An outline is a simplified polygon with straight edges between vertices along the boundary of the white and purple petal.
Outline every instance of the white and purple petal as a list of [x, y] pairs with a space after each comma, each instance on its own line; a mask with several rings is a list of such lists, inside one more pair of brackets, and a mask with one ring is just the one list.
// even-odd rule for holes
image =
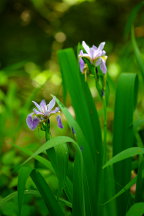
[[56, 119], [57, 119], [58, 126], [59, 128], [63, 128], [63, 123], [62, 125], [61, 117], [58, 115]]
[[55, 108], [55, 109], [49, 112], [49, 116], [50, 114], [54, 114], [58, 112], [59, 112], [60, 108], [58, 107]]
[[43, 115], [45, 114], [41, 112], [34, 108], [33, 111], [36, 115]]
[[84, 68], [85, 64], [82, 58], [79, 59], [80, 71], [83, 72], [84, 70]]
[[98, 59], [95, 64], [95, 66], [99, 66], [101, 64], [102, 60], [103, 59], [99, 58]]
[[107, 70], [106, 65], [106, 64], [105, 60], [101, 59], [100, 69], [101, 69], [104, 74], [105, 74]]
[[88, 54], [90, 54], [90, 49], [88, 45], [87, 45], [85, 41], [82, 41], [82, 45], [85, 50], [87, 53]]
[[41, 107], [37, 102], [33, 101], [32, 101], [39, 111], [41, 112]]
[[55, 103], [55, 98], [53, 96], [53, 98], [49, 103], [47, 106], [47, 111], [50, 112], [53, 108], [54, 107], [56, 102]]
[[45, 113], [47, 110], [47, 106], [45, 100], [43, 99], [40, 103], [41, 111], [43, 111]]
[[105, 45], [105, 42], [104, 42], [100, 43], [100, 45], [98, 47], [98, 49], [102, 51]]
[[38, 125], [40, 121], [37, 117], [33, 116], [33, 113], [32, 113], [28, 115], [26, 119], [26, 122], [28, 126], [31, 130], [34, 130]]

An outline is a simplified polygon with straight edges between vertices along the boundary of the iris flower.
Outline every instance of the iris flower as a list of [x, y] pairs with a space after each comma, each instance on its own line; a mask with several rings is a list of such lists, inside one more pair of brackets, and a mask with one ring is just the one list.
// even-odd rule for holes
[[85, 58], [89, 60], [91, 64], [92, 64], [97, 67], [98, 66], [100, 66], [101, 71], [105, 74], [107, 70], [106, 65], [106, 60], [107, 58], [106, 53], [103, 49], [105, 45], [105, 42], [99, 43], [101, 44], [97, 47], [94, 45], [91, 47], [88, 46], [85, 42], [84, 40], [82, 43], [82, 45], [85, 51], [85, 54], [82, 49], [81, 51], [80, 49], [79, 58], [80, 68], [81, 72], [84, 72], [84, 63], [83, 58]]
[[[33, 109], [33, 112], [28, 115], [26, 119], [26, 122], [28, 126], [31, 130], [34, 130], [40, 123], [44, 123], [45, 121], [49, 120], [49, 118], [53, 115], [57, 114], [61, 111], [59, 111], [59, 107], [54, 108], [55, 106], [55, 98], [54, 98], [48, 103], [50, 104], [46, 104], [46, 101], [44, 100], [41, 101], [39, 105], [37, 102], [33, 101], [32, 101], [36, 107], [36, 108]], [[56, 118], [57, 119], [57, 123], [59, 128], [63, 128], [62, 121], [61, 123], [61, 118], [58, 114]]]

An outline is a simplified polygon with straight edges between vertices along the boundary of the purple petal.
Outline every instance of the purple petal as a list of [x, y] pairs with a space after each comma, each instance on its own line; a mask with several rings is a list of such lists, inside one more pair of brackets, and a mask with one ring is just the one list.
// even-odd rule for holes
[[57, 113], [60, 109], [61, 108], [57, 107], [55, 109], [49, 112], [49, 114], [53, 114]]
[[55, 105], [55, 98], [53, 98], [49, 103], [47, 106], [48, 108], [49, 113]]
[[101, 60], [100, 69], [101, 69], [104, 74], [105, 74], [107, 70], [106, 66], [106, 62], [102, 59]]
[[78, 56], [81, 57], [83, 57], [83, 53], [84, 54], [82, 50], [80, 50], [80, 52]]
[[47, 110], [47, 108], [45, 100], [43, 99], [40, 104], [41, 110], [41, 111], [46, 112]]
[[40, 112], [34, 108], [33, 111], [36, 115], [45, 115], [41, 112]]
[[88, 54], [89, 54], [90, 50], [89, 46], [84, 42], [86, 41], [83, 41], [82, 44], [83, 47]]
[[101, 58], [98, 58], [98, 59], [95, 64], [95, 66], [99, 66], [100, 65], [102, 61]]
[[39, 104], [34, 101], [32, 101], [39, 111], [41, 112], [41, 108]]
[[94, 45], [91, 47], [95, 50], [99, 49]]
[[82, 58], [80, 58], [79, 61], [80, 67], [80, 71], [83, 72], [85, 64]]
[[36, 117], [32, 117], [33, 113], [32, 113], [28, 115], [26, 119], [26, 122], [28, 126], [31, 130], [33, 130], [37, 127], [39, 123], [39, 119]]
[[92, 48], [90, 48], [90, 58], [93, 59], [94, 59], [95, 53], [97, 53], [97, 50], [96, 50]]
[[103, 50], [104, 46], [105, 46], [105, 42], [104, 42], [100, 43], [100, 44], [98, 48], [99, 50]]
[[57, 119], [58, 126], [59, 128], [63, 128], [62, 121], [61, 122], [61, 117], [58, 115], [56, 119]]

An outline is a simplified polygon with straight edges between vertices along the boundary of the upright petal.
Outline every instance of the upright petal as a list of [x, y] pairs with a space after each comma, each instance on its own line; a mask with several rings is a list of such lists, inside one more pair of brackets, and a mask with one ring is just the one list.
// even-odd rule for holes
[[37, 127], [39, 123], [39, 119], [36, 117], [32, 117], [33, 113], [32, 113], [28, 115], [26, 119], [26, 122], [28, 126], [31, 130], [33, 130]]
[[39, 104], [37, 102], [33, 101], [32, 101], [39, 111], [41, 112], [41, 108]]
[[47, 111], [50, 112], [55, 105], [56, 101], [55, 103], [55, 98], [53, 96], [53, 98], [49, 103], [47, 106], [48, 107]]
[[83, 57], [83, 53], [84, 55], [83, 50], [80, 50], [79, 55], [77, 56], [82, 57]]
[[57, 119], [58, 126], [59, 128], [63, 128], [62, 121], [61, 122], [61, 117], [58, 115], [56, 119]]
[[100, 43], [100, 45], [98, 47], [99, 50], [103, 50], [104, 46], [105, 46], [105, 42], [104, 42]]
[[82, 45], [83, 47], [88, 54], [90, 53], [90, 48], [89, 47], [85, 42], [84, 40], [82, 43]]
[[41, 110], [42, 111], [45, 113], [47, 110], [47, 106], [45, 100], [43, 99], [40, 104]]

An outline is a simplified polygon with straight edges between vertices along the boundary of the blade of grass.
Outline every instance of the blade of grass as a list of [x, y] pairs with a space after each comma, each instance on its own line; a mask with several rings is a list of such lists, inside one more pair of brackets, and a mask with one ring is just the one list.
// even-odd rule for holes
[[96, 200], [93, 198], [96, 196], [95, 191], [95, 184], [96, 184], [94, 176], [95, 169], [93, 161], [91, 155], [88, 143], [87, 143], [84, 135], [76, 120], [75, 120], [64, 105], [56, 98], [56, 101], [59, 106], [64, 114], [67, 120], [70, 127], [71, 128], [73, 128], [75, 132], [75, 136], [77, 140], [77, 142], [80, 148], [82, 148], [82, 152], [84, 160], [84, 170], [86, 171], [85, 176], [85, 180], [84, 185], [85, 189], [85, 195], [86, 213], [87, 211], [86, 215], [90, 215], [89, 216], [93, 214], [92, 211], [92, 206], [95, 205]]
[[24, 197], [24, 192], [26, 183], [29, 176], [32, 171], [32, 168], [28, 167], [21, 167], [20, 171], [19, 169], [18, 182], [18, 204], [19, 212], [19, 216], [21, 215], [22, 206]]
[[68, 151], [67, 144], [65, 143], [60, 145], [59, 145], [55, 147], [56, 157], [56, 173], [58, 178], [59, 184], [59, 195], [60, 195], [65, 185], [67, 171], [68, 165]]
[[139, 165], [137, 178], [136, 187], [135, 202], [140, 202], [144, 201], [143, 199], [144, 187], [144, 181], [143, 177], [142, 173], [143, 175], [144, 165], [144, 157], [142, 156], [140, 156], [139, 161]]
[[[4, 206], [4, 205], [12, 199], [18, 196], [18, 192], [16, 191], [11, 193], [5, 197], [0, 199], [0, 207]], [[40, 193], [38, 191], [34, 190], [25, 190], [24, 193], [24, 195], [32, 195], [40, 197]]]
[[39, 150], [36, 150], [25, 162], [24, 161], [22, 165], [26, 164], [28, 162], [32, 159], [34, 158], [41, 153], [46, 151], [47, 150], [62, 144], [67, 142], [71, 142], [72, 143], [76, 146], [77, 144], [72, 138], [64, 136], [60, 136], [62, 137], [56, 137], [52, 138], [41, 146], [41, 147], [37, 149]]
[[106, 166], [111, 166], [116, 163], [129, 158], [137, 155], [141, 155], [144, 154], [144, 148], [138, 147], [132, 147], [130, 148], [129, 148], [121, 152], [116, 155], [106, 163], [103, 167], [104, 168], [108, 167]]
[[34, 169], [31, 173], [31, 177], [36, 186], [42, 197], [51, 215], [58, 216], [64, 216], [64, 214], [61, 208], [58, 203], [58, 202], [55, 198], [48, 185], [45, 180], [42, 176], [38, 171]]
[[[86, 145], [85, 148], [89, 149], [90, 154], [94, 164], [93, 170], [85, 167], [85, 169], [89, 169], [87, 171], [87, 176], [91, 175], [94, 180], [94, 184], [90, 184], [88, 179], [88, 184], [90, 188], [91, 192], [90, 193], [91, 199], [90, 203], [93, 203], [92, 206], [93, 215], [97, 215], [96, 214], [98, 206], [98, 198], [99, 188], [102, 163], [102, 156], [103, 152], [102, 145], [101, 133], [99, 121], [97, 113], [91, 94], [87, 85], [84, 80], [82, 75], [80, 72], [78, 62], [72, 49], [68, 49], [64, 50], [60, 50], [58, 54], [61, 71], [67, 90], [70, 95], [73, 107], [76, 115], [76, 119], [82, 131], [85, 136], [86, 141]], [[86, 212], [90, 212], [90, 208], [89, 210]], [[91, 173], [92, 174], [88, 174], [88, 172]], [[93, 185], [93, 189], [92, 190], [92, 185]]]
[[129, 210], [126, 215], [127, 216], [142, 216], [144, 213], [144, 203], [137, 203], [133, 205]]
[[[141, 75], [143, 79], [144, 82], [144, 63], [139, 49], [136, 41], [134, 32], [134, 28], [131, 28], [131, 36], [132, 44], [134, 51], [137, 62], [141, 73]], [[144, 1], [143, 4], [144, 6]]]
[[[114, 116], [113, 137], [113, 154], [115, 155], [124, 150], [128, 148], [132, 147], [134, 140], [133, 125], [132, 127], [133, 121], [133, 112], [135, 107], [136, 101], [137, 92], [138, 84], [138, 79], [136, 74], [122, 74], [119, 79], [119, 80], [116, 93], [115, 110]], [[129, 182], [131, 173], [131, 158], [115, 165], [114, 168], [114, 173], [116, 185], [116, 192], [120, 191], [121, 187], [122, 188]], [[125, 194], [117, 199], [118, 207], [118, 215], [125, 215], [127, 207], [128, 193], [125, 193]], [[123, 208], [120, 207], [123, 206]]]
[[80, 150], [76, 152], [76, 155], [74, 163], [74, 167], [73, 182], [73, 199], [72, 206], [73, 206], [72, 210], [72, 214], [73, 216], [77, 215], [81, 216], [85, 216], [85, 208], [84, 191], [84, 181], [83, 164], [83, 159], [82, 155], [81, 150]]
[[133, 179], [129, 181], [129, 183], [124, 186], [120, 191], [107, 201], [103, 204], [104, 206], [111, 202], [113, 200], [117, 198], [124, 193], [129, 190], [131, 186], [132, 186], [136, 183], [137, 177], [133, 178]]

